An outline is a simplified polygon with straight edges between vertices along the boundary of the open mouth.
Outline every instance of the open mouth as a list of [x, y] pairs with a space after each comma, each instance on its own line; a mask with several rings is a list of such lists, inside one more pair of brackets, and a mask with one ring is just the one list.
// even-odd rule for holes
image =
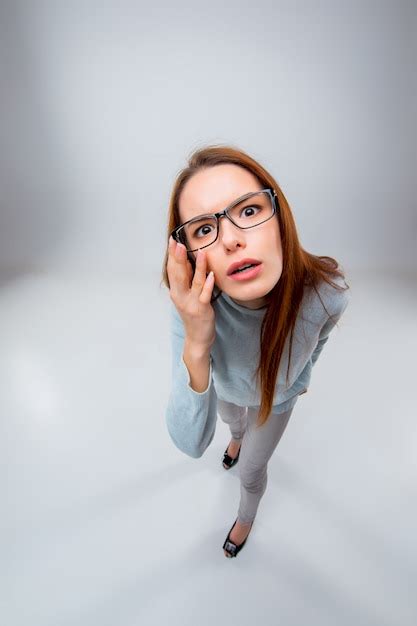
[[259, 263], [255, 263], [251, 264], [246, 264], [239, 268], [233, 271], [231, 275], [244, 272], [259, 265]]
[[236, 281], [243, 281], [250, 280], [258, 276], [262, 271], [263, 263], [259, 263], [257, 264], [249, 264], [240, 268], [229, 274], [229, 279]]

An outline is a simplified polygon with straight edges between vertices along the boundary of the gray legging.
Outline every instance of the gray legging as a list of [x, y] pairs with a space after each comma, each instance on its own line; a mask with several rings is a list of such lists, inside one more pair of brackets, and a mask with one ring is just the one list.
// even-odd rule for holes
[[256, 427], [258, 412], [255, 408], [238, 406], [232, 403], [217, 399], [217, 411], [223, 421], [229, 425], [232, 438], [241, 443], [238, 466], [240, 474], [240, 490], [241, 496], [237, 519], [242, 523], [251, 523], [255, 518], [259, 503], [266, 489], [267, 483], [267, 464], [282, 436], [291, 415], [293, 408], [283, 413], [277, 414], [271, 413], [266, 423], [259, 427]]

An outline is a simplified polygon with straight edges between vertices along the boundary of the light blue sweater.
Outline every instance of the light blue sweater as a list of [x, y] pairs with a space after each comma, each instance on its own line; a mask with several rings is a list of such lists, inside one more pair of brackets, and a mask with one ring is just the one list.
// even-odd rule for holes
[[[267, 307], [252, 309], [239, 305], [223, 291], [213, 305], [215, 312], [216, 337], [210, 352], [210, 367], [208, 388], [202, 392], [196, 392], [190, 385], [190, 377], [183, 358], [184, 336], [184, 325], [175, 305], [171, 300], [172, 384], [166, 414], [166, 424], [172, 441], [184, 453], [194, 458], [200, 458], [213, 439], [215, 433], [217, 417], [217, 398], [245, 407], [259, 407], [261, 400], [260, 390], [254, 378], [260, 355], [260, 328]], [[305, 286], [303, 297], [295, 324], [288, 386], [286, 380], [289, 351], [289, 336], [286, 340], [276, 382], [272, 413], [281, 413], [294, 406], [299, 396], [307, 390], [310, 380], [312, 368], [337, 321], [342, 317], [350, 299], [349, 290], [338, 291], [323, 281], [318, 289], [326, 308], [333, 318], [329, 319], [313, 287]], [[346, 285], [341, 278], [333, 279], [339, 285]]]

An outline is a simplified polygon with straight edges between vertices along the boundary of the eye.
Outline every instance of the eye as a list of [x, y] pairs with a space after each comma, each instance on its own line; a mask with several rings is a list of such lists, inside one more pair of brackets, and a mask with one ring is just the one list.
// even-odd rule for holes
[[[263, 208], [257, 205], [250, 205], [252, 206], [247, 206], [242, 209], [241, 214], [248, 210], [251, 211], [255, 209], [256, 209], [258, 213]], [[250, 214], [245, 214], [244, 217], [251, 217], [255, 214], [253, 213], [248, 213]]]
[[205, 231], [202, 235], [203, 236], [210, 234], [211, 230], [209, 230], [213, 228], [213, 226], [209, 224], [204, 224], [196, 229], [193, 233], [193, 236], [199, 236], [199, 232], [203, 229], [210, 229]]

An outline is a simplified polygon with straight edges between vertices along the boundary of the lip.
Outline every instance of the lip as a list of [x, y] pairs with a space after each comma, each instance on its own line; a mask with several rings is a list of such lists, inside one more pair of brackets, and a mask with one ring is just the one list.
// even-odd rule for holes
[[259, 265], [261, 263], [259, 260], [251, 258], [245, 258], [241, 260], [230, 265], [227, 271], [227, 275], [230, 276], [232, 273], [234, 271], [243, 265], [248, 264], [255, 264]]
[[233, 279], [231, 280], [242, 281], [249, 280], [254, 278], [262, 271], [263, 265], [261, 262], [260, 264], [253, 268], [249, 270], [245, 270], [245, 271], [230, 275], [229, 278]]

